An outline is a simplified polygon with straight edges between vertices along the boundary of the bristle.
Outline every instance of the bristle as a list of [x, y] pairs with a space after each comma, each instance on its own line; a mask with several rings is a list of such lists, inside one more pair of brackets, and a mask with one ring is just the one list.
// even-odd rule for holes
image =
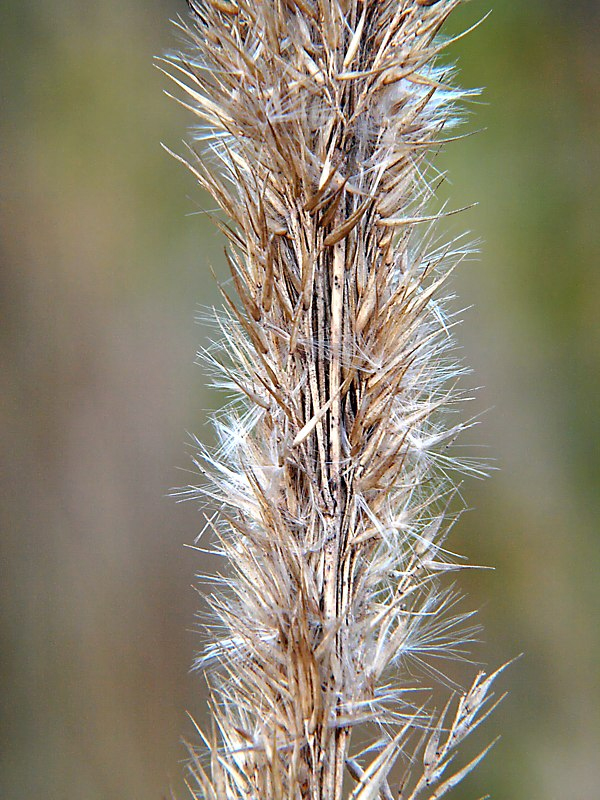
[[[462, 564], [443, 544], [459, 512], [449, 510], [459, 473], [483, 474], [480, 463], [451, 457], [451, 444], [468, 424], [455, 421], [455, 405], [465, 399], [457, 384], [467, 370], [455, 360], [445, 285], [452, 270], [472, 251], [461, 239], [442, 245], [436, 238], [435, 223], [452, 211], [432, 209], [438, 177], [429, 161], [458, 119], [458, 105], [470, 94], [452, 86], [453, 71], [438, 60], [444, 46], [439, 32], [458, 0], [193, 0], [190, 25], [181, 23], [190, 42], [189, 55], [166, 59], [165, 68], [199, 122], [191, 155], [183, 159], [224, 213], [215, 220], [227, 238], [231, 285], [222, 288], [225, 309], [218, 317], [220, 352], [213, 347], [202, 355], [233, 401], [214, 418], [220, 445], [212, 453], [199, 446], [196, 461], [205, 481], [182, 491], [220, 508], [220, 519], [210, 523], [230, 570], [226, 584], [208, 598], [213, 614], [212, 638], [197, 664], [209, 672], [216, 733], [207, 742], [206, 766], [194, 751], [190, 767], [193, 797], [216, 800], [342, 800], [439, 799], [479, 761], [446, 775], [457, 747], [486, 714], [491, 679], [481, 675], [439, 714], [429, 707], [429, 688], [420, 689], [419, 676], [455, 691], [444, 671], [445, 659], [467, 659], [467, 646], [477, 634], [469, 613], [455, 608], [458, 596], [439, 581]], [[364, 748], [367, 731], [376, 730], [374, 748]], [[400, 787], [391, 792], [392, 768], [400, 776]]]

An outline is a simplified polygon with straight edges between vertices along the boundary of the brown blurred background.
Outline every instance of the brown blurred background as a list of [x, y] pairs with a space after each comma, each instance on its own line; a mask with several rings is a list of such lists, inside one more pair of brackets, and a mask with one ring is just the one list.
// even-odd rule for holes
[[[195, 572], [210, 568], [182, 544], [193, 540], [202, 522], [197, 509], [166, 498], [170, 486], [185, 483], [187, 430], [209, 441], [205, 410], [219, 404], [192, 363], [208, 332], [192, 323], [198, 306], [218, 302], [208, 265], [222, 271], [221, 243], [199, 210], [212, 204], [159, 146], [160, 140], [177, 149], [190, 118], [161, 93], [167, 84], [150, 60], [177, 43], [167, 19], [185, 11], [183, 0], [104, 0], [99, 2], [3, 0], [1, 8], [1, 333], [0, 412], [2, 424], [1, 648], [2, 706], [0, 797], [16, 800], [160, 800], [173, 789], [183, 798], [181, 736], [192, 732], [184, 711], [202, 714], [203, 679], [187, 673], [198, 638], [192, 631], [199, 600], [190, 587]], [[488, 482], [467, 484], [464, 494], [475, 509], [457, 527], [453, 544], [475, 562], [496, 565], [496, 572], [469, 573], [463, 580], [486, 626], [486, 641], [477, 655], [490, 664], [526, 651], [502, 683], [511, 694], [487, 727], [488, 737], [503, 733], [502, 741], [456, 797], [477, 797], [590, 800], [600, 787], [599, 485], [600, 295], [600, 16], [596, 2], [504, 0], [480, 29], [451, 49], [460, 60], [462, 84], [487, 87], [469, 125], [487, 131], [450, 147], [440, 164], [450, 170], [452, 205], [481, 204], [459, 220], [484, 241], [480, 262], [464, 266], [456, 284], [463, 305], [474, 305], [458, 334], [480, 390], [472, 411], [490, 409], [472, 438], [496, 458], [499, 469]], [[476, 0], [457, 13], [452, 30], [472, 24], [491, 4]]]

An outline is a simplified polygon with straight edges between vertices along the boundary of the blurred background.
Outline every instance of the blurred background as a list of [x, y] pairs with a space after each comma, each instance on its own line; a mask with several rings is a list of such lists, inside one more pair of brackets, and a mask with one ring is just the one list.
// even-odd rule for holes
[[[167, 81], [152, 67], [152, 56], [177, 45], [170, 19], [185, 11], [183, 0], [105, 0], [101, 2], [2, 0], [1, 21], [0, 392], [2, 445], [0, 797], [10, 800], [160, 800], [172, 791], [184, 797], [181, 735], [194, 735], [184, 711], [203, 716], [203, 680], [187, 671], [195, 649], [193, 573], [214, 568], [182, 545], [193, 541], [202, 523], [197, 508], [166, 498], [169, 487], [186, 483], [188, 430], [209, 441], [206, 411], [219, 405], [193, 360], [208, 331], [192, 323], [199, 306], [219, 302], [208, 266], [223, 272], [222, 243], [199, 210], [212, 205], [183, 170], [160, 149], [160, 140], [178, 150], [190, 116], [162, 95]], [[504, 737], [456, 797], [590, 800], [600, 787], [600, 585], [599, 576], [600, 384], [600, 13], [595, 0], [503, 0], [480, 29], [452, 47], [464, 85], [487, 87], [468, 125], [486, 131], [450, 147], [438, 163], [451, 172], [447, 193], [454, 207], [480, 202], [459, 221], [484, 242], [479, 262], [463, 267], [455, 286], [468, 312], [458, 334], [480, 390], [471, 411], [487, 411], [474, 436], [500, 467], [490, 480], [464, 487], [472, 510], [455, 530], [454, 548], [497, 570], [465, 574], [463, 581], [487, 631], [477, 656], [492, 665], [525, 651], [502, 681], [511, 694], [487, 726], [487, 737]], [[456, 13], [451, 31], [469, 26], [492, 4], [475, 0]]]

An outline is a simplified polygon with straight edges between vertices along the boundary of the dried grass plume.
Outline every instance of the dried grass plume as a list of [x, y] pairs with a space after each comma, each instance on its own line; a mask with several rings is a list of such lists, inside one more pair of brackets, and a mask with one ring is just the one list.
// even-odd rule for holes
[[454, 761], [457, 748], [494, 707], [490, 688], [496, 674], [477, 673], [469, 689], [454, 692], [444, 662], [465, 657], [475, 629], [445, 578], [463, 563], [444, 544], [453, 521], [459, 473], [481, 473], [477, 462], [453, 457], [451, 445], [466, 425], [454, 414], [464, 397], [457, 383], [466, 370], [456, 359], [444, 286], [451, 272], [470, 252], [463, 240], [439, 241], [435, 224], [444, 214], [430, 204], [438, 177], [429, 162], [457, 121], [457, 107], [467, 94], [452, 86], [452, 70], [438, 59], [446, 44], [439, 31], [460, 0], [193, 0], [190, 21], [180, 23], [189, 44], [186, 53], [164, 59], [164, 68], [183, 93], [181, 100], [200, 121], [185, 163], [220, 206], [215, 221], [227, 238], [231, 282], [222, 288], [226, 308], [218, 315], [219, 341], [204, 354], [233, 401], [214, 418], [221, 445], [212, 453], [199, 446], [195, 464], [205, 479], [180, 494], [207, 499], [219, 512], [210, 524], [228, 566], [227, 577], [208, 598], [214, 615], [209, 641], [197, 664], [209, 673], [214, 729], [205, 737], [205, 753], [191, 749], [190, 788], [193, 797], [213, 800], [437, 800], [461, 780], [487, 751], [467, 763]]

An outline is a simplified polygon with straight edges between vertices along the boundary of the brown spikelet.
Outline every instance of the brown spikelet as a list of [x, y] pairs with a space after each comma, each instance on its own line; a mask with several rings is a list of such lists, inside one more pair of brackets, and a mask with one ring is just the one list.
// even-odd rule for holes
[[230, 569], [227, 585], [209, 597], [216, 625], [199, 665], [209, 668], [215, 729], [204, 757], [193, 753], [190, 776], [192, 796], [209, 800], [409, 800], [441, 798], [488, 752], [461, 768], [449, 767], [457, 747], [487, 714], [493, 676], [479, 675], [437, 714], [419, 675], [444, 687], [443, 659], [462, 658], [474, 633], [452, 590], [440, 587], [439, 576], [460, 566], [443, 544], [456, 514], [447, 510], [456, 490], [453, 473], [482, 474], [478, 463], [454, 460], [447, 450], [464, 425], [450, 416], [461, 396], [455, 384], [464, 370], [452, 357], [451, 327], [442, 293], [449, 272], [470, 252], [461, 242], [438, 243], [434, 230], [439, 214], [426, 209], [433, 194], [429, 159], [455, 121], [456, 105], [466, 94], [451, 87], [452, 72], [435, 61], [444, 46], [438, 31], [460, 0], [192, 0], [190, 25], [181, 24], [191, 44], [189, 54], [167, 59], [165, 68], [200, 123], [188, 167], [225, 213], [217, 221], [229, 241], [228, 262], [237, 299], [224, 287], [225, 309], [218, 317], [222, 354], [206, 356], [237, 400], [215, 419], [221, 445], [213, 454], [198, 446], [197, 465], [209, 483], [182, 493], [206, 497], [221, 510], [211, 525]]

